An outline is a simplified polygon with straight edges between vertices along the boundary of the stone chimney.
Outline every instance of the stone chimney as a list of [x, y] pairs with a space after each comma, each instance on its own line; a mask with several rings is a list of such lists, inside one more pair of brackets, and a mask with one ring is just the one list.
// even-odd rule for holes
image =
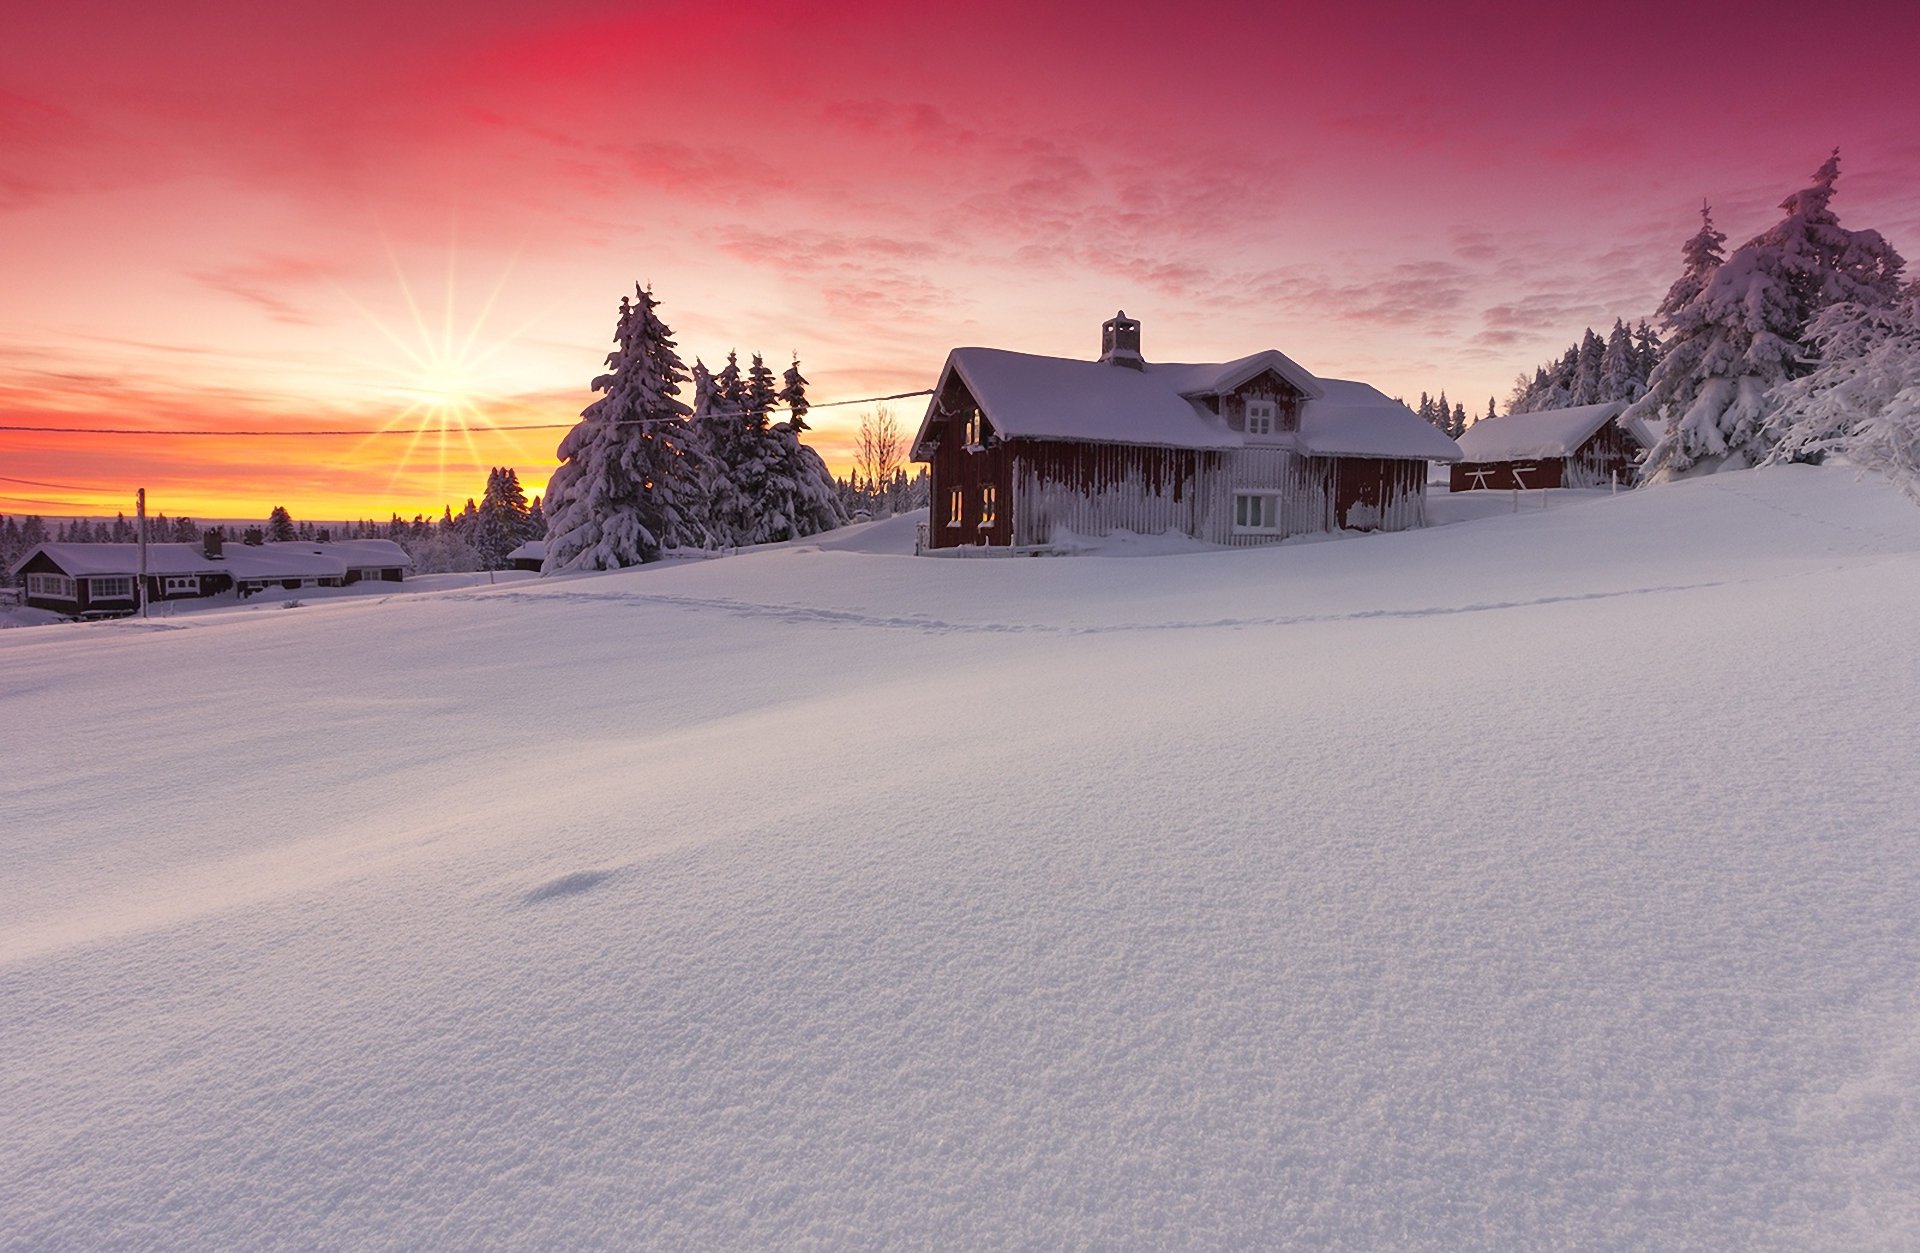
[[203, 539], [203, 553], [205, 558], [209, 560], [220, 560], [224, 558], [222, 550], [223, 542], [220, 532], [215, 529], [209, 529], [204, 532]]
[[1140, 349], [1140, 323], [1127, 317], [1123, 310], [1103, 324], [1100, 362], [1140, 370], [1145, 368]]

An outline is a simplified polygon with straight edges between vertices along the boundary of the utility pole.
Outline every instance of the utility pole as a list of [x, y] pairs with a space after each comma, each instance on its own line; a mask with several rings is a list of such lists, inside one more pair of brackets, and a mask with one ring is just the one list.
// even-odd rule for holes
[[148, 608], [147, 578], [148, 566], [148, 532], [146, 516], [146, 497], [144, 488], [138, 488], [136, 496], [136, 506], [139, 546], [139, 563], [138, 598], [142, 619], [149, 617]]

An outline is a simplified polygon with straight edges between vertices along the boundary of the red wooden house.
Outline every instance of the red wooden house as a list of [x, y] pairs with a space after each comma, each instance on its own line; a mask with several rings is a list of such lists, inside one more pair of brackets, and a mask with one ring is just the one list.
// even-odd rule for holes
[[1628, 403], [1615, 402], [1486, 418], [1475, 423], [1457, 440], [1462, 458], [1450, 468], [1449, 491], [1496, 490], [1605, 486], [1633, 481], [1636, 460], [1647, 445], [1638, 428], [1623, 425], [1620, 418]]
[[1091, 362], [967, 346], [950, 352], [910, 455], [931, 467], [930, 547], [1043, 547], [1063, 533], [1094, 537], [1122, 529], [1147, 534], [1175, 531], [1208, 542], [1237, 545], [1275, 542], [1293, 534], [1342, 528], [1398, 530], [1423, 524], [1428, 461], [1455, 461], [1454, 441], [1365, 383], [1317, 378], [1276, 350], [1215, 364], [1149, 364], [1140, 353], [1140, 324], [1121, 313], [1104, 324], [1101, 357]]

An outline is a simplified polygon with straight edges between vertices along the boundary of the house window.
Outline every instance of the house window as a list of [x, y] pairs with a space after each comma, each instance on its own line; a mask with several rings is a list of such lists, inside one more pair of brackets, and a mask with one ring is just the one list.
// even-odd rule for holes
[[129, 576], [105, 576], [89, 578], [88, 585], [90, 598], [94, 600], [119, 599], [131, 600], [133, 596], [133, 579]]
[[978, 408], [969, 410], [965, 426], [965, 443], [969, 448], [978, 447], [982, 444], [981, 434], [982, 420]]
[[28, 595], [67, 600], [76, 600], [74, 580], [64, 575], [35, 573], [27, 575], [27, 589]]
[[983, 486], [981, 490], [981, 519], [979, 526], [984, 529], [993, 527], [997, 522], [997, 488], [993, 486]]
[[1274, 402], [1269, 400], [1249, 400], [1246, 409], [1246, 431], [1249, 436], [1268, 436], [1275, 432], [1277, 421], [1277, 408]]
[[962, 489], [951, 489], [949, 500], [949, 520], [947, 524], [950, 527], [958, 527], [962, 525], [962, 518], [964, 498]]
[[1270, 532], [1278, 530], [1278, 496], [1271, 494], [1249, 493], [1236, 493], [1234, 500], [1234, 525], [1236, 531], [1249, 532]]
[[199, 590], [199, 581], [197, 576], [166, 576], [163, 581], [163, 589], [165, 594], [170, 595], [180, 594], [197, 595]]

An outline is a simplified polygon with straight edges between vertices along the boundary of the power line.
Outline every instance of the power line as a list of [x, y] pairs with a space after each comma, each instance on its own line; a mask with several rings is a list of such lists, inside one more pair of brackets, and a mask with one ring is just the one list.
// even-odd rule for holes
[[52, 483], [0, 475], [0, 482], [12, 483], [63, 490], [90, 491], [94, 489], [77, 485]]
[[[0, 424], [0, 432], [25, 432], [93, 435], [246, 438], [365, 437], [440, 434], [469, 436], [494, 432], [570, 429], [578, 422], [464, 425], [451, 423], [420, 427], [368, 429], [364, 428], [264, 429], [241, 429], [237, 430], [80, 427]], [[809, 410], [832, 407], [874, 403], [932, 395], [932, 388], [892, 395], [821, 402], [809, 405]], [[683, 422], [678, 418], [626, 420], [613, 423], [618, 426], [647, 425], [663, 422]], [[782, 407], [769, 412], [792, 412]]]

